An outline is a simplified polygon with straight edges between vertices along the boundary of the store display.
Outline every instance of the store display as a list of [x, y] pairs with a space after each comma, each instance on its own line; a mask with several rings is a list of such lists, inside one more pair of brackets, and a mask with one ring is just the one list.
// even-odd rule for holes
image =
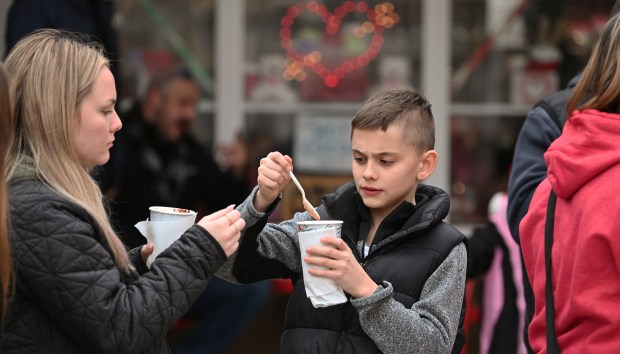
[[559, 78], [558, 69], [561, 59], [561, 54], [558, 48], [550, 44], [542, 44], [529, 48], [527, 59], [515, 61], [518, 63], [511, 71], [511, 102], [518, 104], [522, 104], [533, 105], [542, 98], [551, 94], [559, 89]]
[[296, 92], [292, 89], [287, 81], [283, 77], [282, 73], [284, 65], [284, 56], [277, 54], [265, 54], [260, 59], [257, 84], [253, 85], [249, 94], [250, 100], [260, 102], [292, 102], [296, 101], [298, 97]]
[[377, 84], [369, 88], [368, 97], [372, 96], [382, 90], [388, 89], [407, 88], [411, 88], [411, 84], [409, 79], [411, 70], [410, 69], [409, 59], [405, 56], [401, 55], [382, 55], [378, 60], [378, 68], [379, 80]]
[[[399, 21], [399, 17], [394, 11], [394, 5], [388, 2], [382, 3], [371, 9], [365, 1], [358, 2], [346, 1], [343, 5], [336, 8], [333, 13], [323, 4], [312, 1], [289, 7], [285, 16], [281, 18], [280, 42], [290, 60], [289, 66], [295, 67], [299, 70], [309, 70], [319, 76], [326, 87], [333, 88], [339, 86], [345, 76], [354, 71], [368, 65], [370, 61], [376, 58], [380, 51], [384, 41], [383, 30], [391, 27]], [[316, 49], [310, 52], [304, 52], [301, 48], [297, 47], [293, 27], [297, 18], [305, 11], [313, 13], [320, 17], [325, 25], [325, 32], [315, 37], [319, 41], [316, 45]], [[366, 19], [362, 23], [346, 26], [342, 19], [349, 14], [357, 12], [365, 15]], [[360, 53], [356, 53], [361, 41], [366, 43], [365, 50]], [[341, 33], [341, 28], [350, 30], [346, 33]], [[306, 25], [302, 24], [302, 36]], [[298, 74], [292, 77], [299, 79]]]

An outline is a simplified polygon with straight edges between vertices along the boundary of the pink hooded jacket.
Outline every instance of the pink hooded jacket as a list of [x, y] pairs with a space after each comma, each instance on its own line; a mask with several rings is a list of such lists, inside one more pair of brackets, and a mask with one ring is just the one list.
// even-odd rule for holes
[[542, 181], [535, 193], [528, 212], [520, 225], [521, 245], [527, 273], [535, 295], [535, 313], [529, 328], [530, 343], [535, 352], [546, 354], [544, 229], [547, 205], [550, 189], [554, 189], [558, 197], [555, 215], [554, 242], [552, 252], [552, 280], [555, 305], [555, 324], [559, 344], [563, 354], [578, 353], [620, 353], [620, 115], [600, 112], [595, 110], [575, 111], [568, 121], [561, 136], [552, 144], [545, 155], [549, 177]]

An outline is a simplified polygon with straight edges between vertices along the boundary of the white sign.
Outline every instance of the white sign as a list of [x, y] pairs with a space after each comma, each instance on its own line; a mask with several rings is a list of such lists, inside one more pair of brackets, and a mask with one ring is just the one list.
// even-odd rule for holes
[[295, 170], [304, 172], [315, 173], [351, 173], [351, 155], [350, 127], [351, 117], [327, 117], [307, 116], [303, 115], [297, 117], [295, 123], [293, 142], [293, 155]]

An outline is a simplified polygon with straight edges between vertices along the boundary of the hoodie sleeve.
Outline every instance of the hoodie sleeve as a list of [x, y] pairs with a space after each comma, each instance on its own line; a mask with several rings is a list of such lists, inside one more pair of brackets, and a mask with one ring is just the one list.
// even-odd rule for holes
[[393, 299], [393, 288], [389, 282], [384, 282], [374, 294], [368, 297], [357, 299], [351, 299], [351, 303], [358, 311], [361, 324], [364, 330], [382, 352], [387, 353], [450, 353], [455, 340], [459, 324], [466, 279], [467, 253], [466, 246], [462, 243], [455, 247], [442, 263], [426, 282], [423, 289], [419, 300], [410, 309]]
[[218, 271], [216, 275], [221, 278], [231, 282], [244, 284], [268, 279], [281, 278], [292, 278], [302, 271], [301, 259], [297, 234], [297, 222], [310, 220], [313, 218], [306, 212], [297, 212], [292, 219], [278, 224], [268, 223], [268, 217], [278, 204], [279, 199], [274, 202], [265, 213], [257, 211], [253, 205], [253, 200], [259, 188], [255, 187], [251, 194], [242, 204], [237, 207], [247, 224], [242, 231], [239, 248]]
[[544, 158], [544, 154], [550, 145], [561, 133], [558, 126], [543, 108], [537, 107], [528, 113], [517, 140], [508, 187], [508, 220], [511, 234], [519, 244], [519, 223], [526, 214], [534, 192], [539, 184], [547, 175], [547, 168]]

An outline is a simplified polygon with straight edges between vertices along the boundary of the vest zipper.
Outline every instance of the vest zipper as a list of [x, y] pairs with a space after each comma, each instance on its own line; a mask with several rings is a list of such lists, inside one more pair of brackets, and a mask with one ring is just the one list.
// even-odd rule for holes
[[[349, 311], [349, 305], [345, 309], [343, 316], [343, 328], [339, 335], [336, 346], [335, 350], [335, 354], [339, 354], [342, 353], [344, 340], [347, 334], [346, 332], [347, 320], [347, 315]], [[357, 245], [353, 242], [351, 238], [343, 234], [342, 237], [349, 246], [353, 253], [356, 258], [362, 267], [363, 268], [366, 263], [362, 253], [362, 255], [360, 255], [357, 249]], [[355, 247], [351, 247], [352, 244]]]
[[340, 334], [338, 340], [336, 349], [335, 354], [340, 354], [342, 351], [344, 338], [346, 334], [346, 332], [344, 329]]

